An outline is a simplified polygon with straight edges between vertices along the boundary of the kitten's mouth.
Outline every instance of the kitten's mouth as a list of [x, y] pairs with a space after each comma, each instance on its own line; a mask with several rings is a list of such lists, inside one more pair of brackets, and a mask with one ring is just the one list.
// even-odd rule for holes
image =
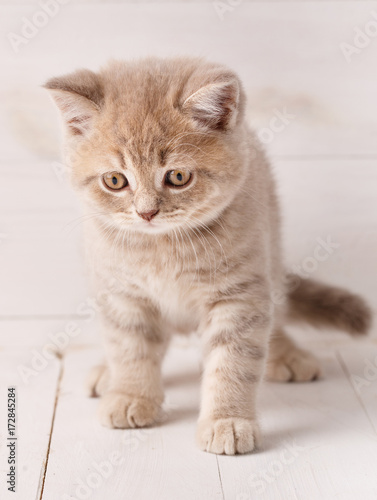
[[160, 224], [153, 222], [149, 221], [144, 221], [146, 222], [141, 222], [142, 227], [149, 228], [155, 228], [160, 226]]
[[161, 233], [169, 231], [170, 227], [170, 225], [165, 222], [150, 221], [146, 221], [142, 220], [144, 221], [138, 221], [134, 226], [135, 229], [140, 232], [152, 234], [155, 233]]

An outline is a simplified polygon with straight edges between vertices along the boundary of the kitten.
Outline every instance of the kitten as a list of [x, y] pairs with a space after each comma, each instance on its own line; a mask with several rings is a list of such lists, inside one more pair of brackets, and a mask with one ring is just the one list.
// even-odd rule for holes
[[94, 287], [101, 292], [101, 322], [106, 348], [106, 364], [92, 371], [90, 382], [93, 395], [100, 395], [99, 418], [104, 425], [114, 428], [144, 427], [156, 422], [164, 397], [161, 376], [161, 364], [172, 333], [197, 331], [202, 341], [204, 364], [201, 407], [197, 435], [200, 448], [209, 452], [230, 454], [251, 452], [260, 441], [256, 407], [257, 390], [263, 376], [278, 381], [308, 381], [319, 377], [319, 364], [314, 356], [296, 346], [284, 331], [287, 321], [306, 319], [315, 323], [337, 326], [355, 334], [367, 332], [371, 318], [369, 308], [360, 298], [340, 289], [286, 275], [281, 254], [279, 211], [271, 169], [257, 140], [244, 121], [245, 95], [238, 77], [226, 67], [191, 58], [163, 60], [152, 58], [135, 62], [112, 62], [99, 73], [83, 70], [49, 80], [46, 85], [60, 110], [65, 124], [65, 160], [71, 169], [71, 180], [86, 208], [86, 251]]

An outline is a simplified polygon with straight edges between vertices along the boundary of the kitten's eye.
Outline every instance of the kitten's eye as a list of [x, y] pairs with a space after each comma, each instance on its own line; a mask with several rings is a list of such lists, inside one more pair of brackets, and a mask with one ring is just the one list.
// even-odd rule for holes
[[191, 173], [181, 170], [174, 170], [167, 172], [165, 179], [166, 184], [171, 185], [176, 187], [180, 187], [185, 185], [190, 181], [191, 177]]
[[103, 177], [103, 181], [106, 186], [107, 187], [112, 190], [119, 190], [127, 186], [128, 185], [128, 181], [126, 177], [121, 173], [117, 172], [112, 172], [105, 174]]

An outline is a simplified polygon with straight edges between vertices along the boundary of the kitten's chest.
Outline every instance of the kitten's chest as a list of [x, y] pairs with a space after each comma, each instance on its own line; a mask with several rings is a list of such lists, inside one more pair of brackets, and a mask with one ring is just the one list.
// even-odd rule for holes
[[173, 329], [183, 332], [190, 332], [197, 329], [203, 309], [205, 291], [205, 287], [188, 276], [176, 276], [168, 272], [162, 273], [158, 273], [151, 269], [148, 274], [143, 276], [142, 283], [140, 283], [144, 292], [153, 303], [157, 304], [165, 321], [172, 326]]
[[[154, 246], [141, 244], [134, 248], [124, 248], [119, 247], [118, 252], [112, 252], [107, 248], [103, 248], [101, 259], [104, 263], [99, 272], [102, 276], [101, 282], [117, 273], [117, 280], [129, 295], [133, 295], [157, 306], [165, 323], [170, 325], [174, 331], [189, 332], [196, 330], [205, 312], [209, 297], [214, 287], [212, 267], [206, 264], [206, 258], [200, 254], [200, 245], [196, 248], [194, 239], [192, 247], [184, 247]], [[113, 259], [109, 259], [108, 255], [113, 255]], [[95, 261], [98, 262], [98, 254]]]

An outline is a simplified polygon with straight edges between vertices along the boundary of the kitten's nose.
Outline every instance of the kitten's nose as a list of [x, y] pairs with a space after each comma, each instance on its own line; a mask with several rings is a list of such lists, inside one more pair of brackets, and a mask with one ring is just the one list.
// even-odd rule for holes
[[160, 211], [158, 210], [151, 210], [153, 211], [138, 213], [140, 212], [137, 212], [140, 217], [149, 222], [150, 221], [151, 221], [154, 216]]

